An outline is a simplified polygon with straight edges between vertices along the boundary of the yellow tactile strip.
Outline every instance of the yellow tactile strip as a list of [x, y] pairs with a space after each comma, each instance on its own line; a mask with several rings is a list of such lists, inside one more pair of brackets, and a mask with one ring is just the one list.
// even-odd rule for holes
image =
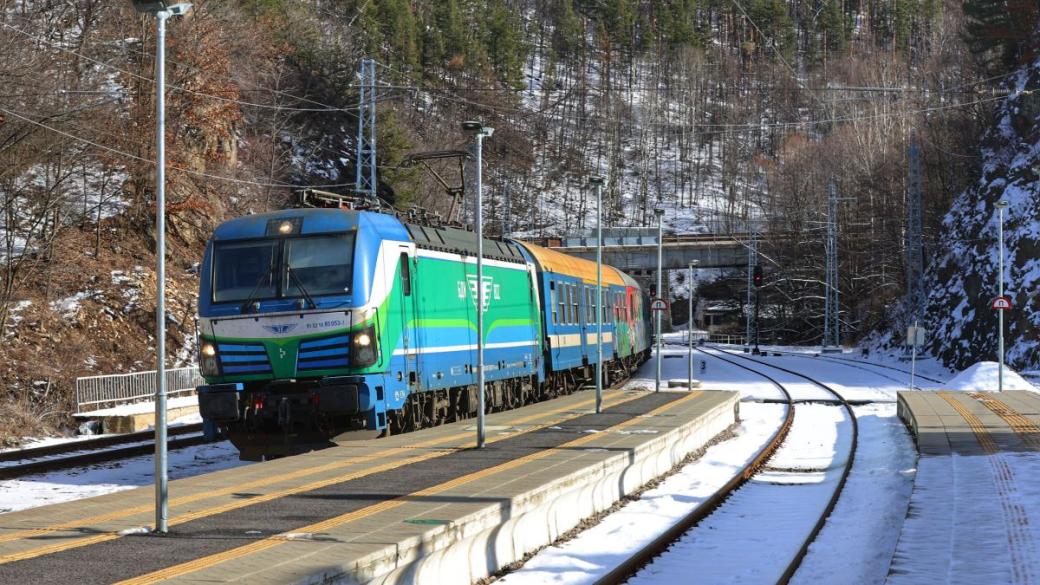
[[[345, 458], [320, 466], [299, 469], [288, 473], [272, 475], [250, 482], [228, 486], [171, 499], [170, 504], [172, 508], [195, 502], [229, 495], [239, 492], [302, 478], [375, 460], [412, 453], [417, 449], [432, 448], [432, 450], [379, 465], [337, 475], [300, 485], [291, 486], [249, 498], [232, 501], [172, 517], [169, 522], [171, 526], [280, 498], [386, 471], [440, 456], [469, 447], [474, 435], [472, 430], [434, 438], [402, 447], [386, 449], [371, 454]], [[49, 526], [13, 532], [0, 536], [0, 543], [20, 541], [65, 531], [81, 529], [93, 532], [91, 525], [151, 512], [151, 504], [127, 508]], [[492, 443], [558, 424], [588, 414], [575, 410], [592, 406], [594, 397], [576, 403], [570, 402], [554, 409], [510, 420], [510, 426], [522, 425], [538, 419], [548, 419], [516, 432], [489, 437], [487, 442]], [[0, 555], [0, 564], [24, 560], [117, 539], [123, 536], [119, 531], [105, 531], [85, 537], [74, 536], [54, 544]], [[634, 392], [608, 394], [605, 398], [605, 406], [611, 407], [639, 398], [645, 394]]]
[[1030, 449], [1040, 452], [1040, 427], [1025, 416], [1012, 408], [993, 393], [974, 393], [970, 395], [1003, 419]]
[[[421, 490], [293, 530], [292, 533], [323, 533], [333, 528], [401, 506], [417, 498], [438, 494], [471, 482], [542, 459], [559, 452], [568, 450], [597, 439], [600, 433], [591, 433], [558, 446], [540, 451]], [[177, 577], [217, 565], [238, 558], [275, 547], [292, 540], [284, 535], [277, 535], [239, 547], [123, 581], [116, 585], [140, 585]], [[603, 432], [615, 432], [640, 422], [643, 417], [659, 415], [702, 394], [700, 391], [694, 391], [679, 399], [670, 402], [639, 417], [634, 417], [611, 427]]]
[[1019, 501], [1014, 473], [987, 429], [980, 419], [958, 400], [957, 393], [947, 392], [937, 393], [952, 406], [965, 420], [986, 452], [991, 467], [994, 484], [1005, 519], [1009, 552], [1011, 557], [1013, 583], [1034, 583], [1032, 565], [1027, 560], [1027, 551], [1033, 548], [1028, 516]]
[[937, 394], [951, 405], [965, 420], [985, 452], [989, 454], [998, 452], [999, 448], [983, 422], [973, 413], [962, 404], [957, 398], [955, 393], [941, 391]]

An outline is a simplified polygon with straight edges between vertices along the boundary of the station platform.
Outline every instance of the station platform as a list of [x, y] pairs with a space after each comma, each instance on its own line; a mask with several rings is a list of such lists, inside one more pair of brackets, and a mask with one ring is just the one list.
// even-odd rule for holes
[[153, 535], [153, 487], [0, 515], [0, 582], [5, 583], [155, 583], [473, 583], [544, 545], [665, 472], [737, 421], [738, 393], [709, 391], [654, 392], [605, 391], [603, 413], [593, 413], [594, 394], [587, 391], [487, 417], [487, 446], [477, 451], [473, 419], [412, 433], [367, 441], [170, 482], [169, 535]]
[[982, 455], [1005, 451], [1040, 451], [1040, 394], [1027, 391], [984, 392], [976, 393], [956, 391], [900, 391], [898, 395], [898, 414], [913, 434], [920, 455], [947, 455], [954, 453], [965, 455]]

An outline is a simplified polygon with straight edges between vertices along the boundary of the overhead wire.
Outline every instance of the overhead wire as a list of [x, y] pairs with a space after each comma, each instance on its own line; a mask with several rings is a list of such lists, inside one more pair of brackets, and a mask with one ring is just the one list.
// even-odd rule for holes
[[[154, 166], [157, 165], [157, 161], [149, 159], [104, 145], [62, 130], [35, 120], [10, 109], [0, 106], [0, 111], [28, 123], [121, 157]], [[204, 178], [259, 187], [265, 187], [300, 189], [311, 188], [332, 188], [354, 186], [353, 182], [345, 183], [301, 185], [281, 182], [266, 183], [218, 175], [174, 166], [170, 166], [167, 170]]]
[[[358, 109], [360, 104], [343, 107], [304, 108], [266, 104], [230, 98], [173, 84], [165, 84], [168, 89], [182, 92], [223, 102], [262, 109], [297, 112], [352, 112]], [[84, 55], [80, 52], [61, 46], [42, 37], [36, 36], [24, 31], [19, 28], [0, 21], [0, 26], [17, 33], [30, 40], [50, 46], [58, 50], [75, 56], [88, 62], [117, 71], [123, 74], [143, 81], [150, 84], [155, 84], [154, 79], [97, 59]], [[294, 96], [298, 99], [307, 99]]]

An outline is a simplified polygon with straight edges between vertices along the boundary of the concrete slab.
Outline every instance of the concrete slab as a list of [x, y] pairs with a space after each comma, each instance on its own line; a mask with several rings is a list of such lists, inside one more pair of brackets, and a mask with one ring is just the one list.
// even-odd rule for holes
[[947, 455], [951, 453], [966, 455], [978, 455], [1001, 451], [1040, 451], [1040, 394], [1023, 391], [1008, 391], [1001, 393], [977, 393], [945, 391], [900, 391], [898, 395], [897, 412], [915, 438], [919, 452], [923, 455]]
[[0, 582], [28, 582], [43, 574], [51, 581], [148, 583], [164, 580], [187, 583], [244, 581], [251, 583], [384, 581], [389, 582], [471, 583], [545, 544], [669, 469], [736, 421], [738, 395], [731, 392], [607, 392], [602, 414], [591, 413], [595, 398], [590, 391], [488, 417], [488, 425], [507, 430], [490, 435], [487, 448], [475, 451], [470, 421], [228, 470], [171, 483], [170, 536], [128, 535], [119, 532], [150, 524], [152, 487], [0, 516]]
[[[95, 420], [100, 421], [102, 433], [130, 433], [154, 428], [155, 420], [155, 402], [137, 402], [98, 410], [80, 412], [73, 415], [77, 419], [82, 421]], [[169, 421], [188, 416], [199, 415], [197, 395], [193, 393], [188, 396], [171, 397], [167, 403], [167, 417]]]

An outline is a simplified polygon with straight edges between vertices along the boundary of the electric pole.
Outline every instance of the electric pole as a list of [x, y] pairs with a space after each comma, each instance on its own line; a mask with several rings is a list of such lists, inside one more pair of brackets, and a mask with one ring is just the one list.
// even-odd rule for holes
[[359, 87], [358, 131], [356, 143], [356, 178], [355, 189], [357, 193], [372, 201], [376, 200], [378, 195], [376, 171], [376, 103], [375, 88], [376, 82], [375, 61], [371, 59], [362, 59], [358, 73]]

